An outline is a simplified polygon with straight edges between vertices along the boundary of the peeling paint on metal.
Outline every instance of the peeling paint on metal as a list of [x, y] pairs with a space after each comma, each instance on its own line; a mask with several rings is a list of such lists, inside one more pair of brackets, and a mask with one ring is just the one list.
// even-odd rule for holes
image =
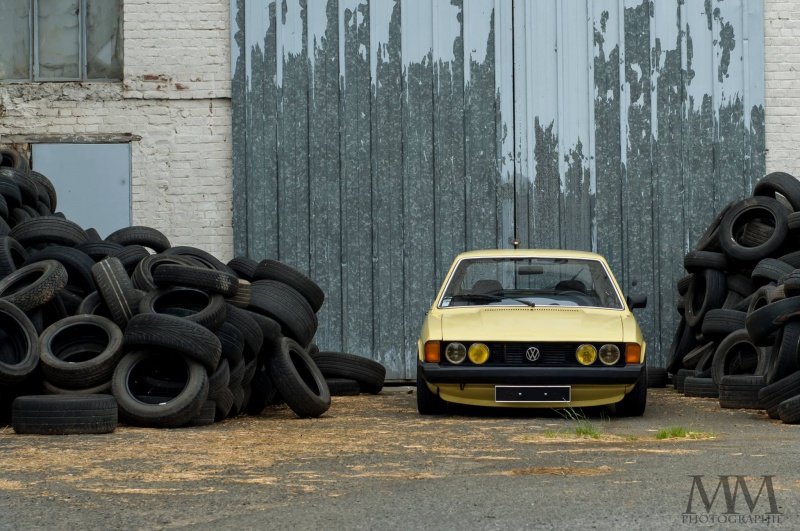
[[568, 2], [510, 2], [499, 0], [232, 0], [232, 55], [234, 74], [234, 217], [236, 248], [257, 257], [277, 257], [318, 279], [326, 293], [317, 340], [323, 348], [346, 350], [382, 361], [393, 379], [413, 377], [418, 327], [454, 254], [466, 248], [508, 246], [516, 233], [523, 246], [595, 249], [607, 257], [626, 292], [647, 292], [650, 308], [638, 314], [654, 365], [664, 364], [666, 343], [676, 322], [674, 283], [681, 274], [682, 257], [714, 214], [730, 198], [747, 194], [764, 171], [763, 56], [763, 8], [745, 0], [710, 0], [689, 8], [684, 0], [579, 0]]

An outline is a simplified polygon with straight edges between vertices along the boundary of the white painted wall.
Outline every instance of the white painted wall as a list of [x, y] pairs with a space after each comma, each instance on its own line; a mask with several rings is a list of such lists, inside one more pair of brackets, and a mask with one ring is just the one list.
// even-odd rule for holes
[[764, 0], [765, 34], [765, 100], [766, 146], [767, 152], [766, 161], [767, 171], [784, 171], [800, 177], [800, 158], [796, 155], [800, 147], [800, 78], [800, 0]]
[[229, 2], [218, 0], [194, 0], [190, 3], [167, 0], [124, 0], [124, 81], [120, 83], [65, 83], [0, 85], [0, 135], [27, 134], [131, 133], [142, 138], [132, 144], [132, 223], [151, 226], [164, 232], [174, 245], [192, 245], [203, 249], [226, 261], [232, 257], [231, 135]]

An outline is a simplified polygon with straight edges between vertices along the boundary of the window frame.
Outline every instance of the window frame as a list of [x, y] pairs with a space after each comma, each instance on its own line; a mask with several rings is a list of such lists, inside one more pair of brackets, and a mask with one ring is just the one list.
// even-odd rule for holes
[[[71, 78], [60, 78], [40, 77], [39, 72], [39, 50], [38, 27], [39, 0], [28, 0], [29, 11], [28, 30], [30, 41], [30, 49], [28, 65], [30, 75], [25, 79], [0, 79], [0, 84], [9, 83], [54, 83], [87, 82], [110, 83], [122, 81], [122, 76], [118, 78], [88, 78], [87, 42], [88, 38], [87, 31], [88, 0], [78, 0], [80, 12], [79, 21], [79, 45], [78, 56], [80, 77]], [[118, 31], [122, 31], [122, 20], [120, 20]], [[120, 9], [124, 1], [120, 0]], [[124, 61], [122, 65], [124, 73]]]

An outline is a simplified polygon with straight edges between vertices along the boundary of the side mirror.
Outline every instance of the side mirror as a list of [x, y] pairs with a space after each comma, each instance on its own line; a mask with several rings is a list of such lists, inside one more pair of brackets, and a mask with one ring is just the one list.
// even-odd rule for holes
[[646, 308], [647, 304], [647, 296], [643, 294], [631, 294], [626, 297], [626, 302], [630, 310], [638, 308]]

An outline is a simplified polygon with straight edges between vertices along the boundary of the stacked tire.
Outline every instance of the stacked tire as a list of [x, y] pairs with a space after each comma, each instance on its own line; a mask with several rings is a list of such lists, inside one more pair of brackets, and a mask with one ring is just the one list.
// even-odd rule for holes
[[[0, 420], [9, 420], [19, 433], [105, 433], [114, 429], [118, 418], [130, 425], [163, 428], [205, 425], [241, 414], [260, 414], [270, 404], [285, 403], [300, 417], [320, 417], [332, 404], [328, 381], [309, 352], [318, 349], [313, 342], [325, 294], [316, 283], [290, 266], [274, 260], [256, 261], [240, 256], [225, 264], [200, 248], [171, 245], [166, 235], [146, 226], [125, 227], [102, 239], [95, 229], [83, 229], [55, 211], [58, 197], [49, 179], [30, 170], [26, 159], [14, 150], [0, 150]], [[357, 356], [339, 354], [348, 360], [331, 368], [336, 377], [363, 384], [366, 392], [380, 392], [386, 371], [380, 364]], [[332, 358], [328, 355], [322, 364], [327, 372]]]
[[756, 184], [752, 197], [728, 204], [713, 221], [694, 248], [684, 258], [685, 276], [677, 282], [679, 323], [674, 335], [667, 361], [667, 369], [673, 376], [676, 388], [688, 396], [717, 397], [722, 407], [765, 409], [770, 417], [789, 423], [800, 423], [800, 347], [800, 190], [800, 181], [786, 173], [774, 171]]

